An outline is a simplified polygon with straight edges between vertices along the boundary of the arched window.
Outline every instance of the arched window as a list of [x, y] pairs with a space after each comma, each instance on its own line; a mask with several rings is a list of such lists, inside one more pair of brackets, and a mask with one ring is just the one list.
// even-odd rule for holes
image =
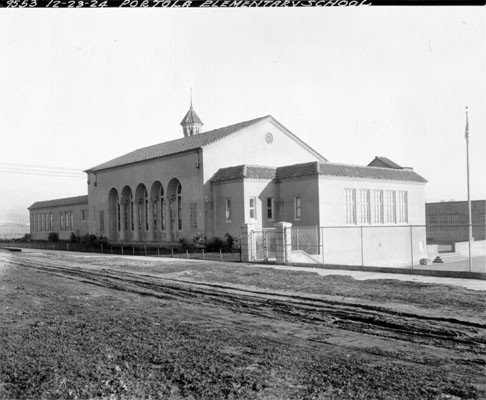
[[177, 224], [178, 230], [182, 230], [182, 188], [180, 182], [177, 187], [176, 194], [177, 192]]

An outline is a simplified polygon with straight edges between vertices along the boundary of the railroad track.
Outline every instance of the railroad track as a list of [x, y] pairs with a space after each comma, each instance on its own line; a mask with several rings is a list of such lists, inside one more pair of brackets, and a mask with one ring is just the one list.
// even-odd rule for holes
[[238, 287], [227, 285], [156, 276], [132, 272], [90, 267], [85, 264], [70, 262], [70, 266], [66, 266], [62, 261], [43, 257], [21, 257], [12, 255], [9, 259], [10, 263], [17, 266], [28, 268], [103, 287], [164, 299], [223, 306], [234, 311], [297, 322], [305, 322], [309, 324], [355, 332], [386, 338], [473, 353], [477, 364], [485, 365], [486, 345], [486, 324], [478, 323], [451, 318], [444, 318], [401, 312], [383, 307], [314, 297]]

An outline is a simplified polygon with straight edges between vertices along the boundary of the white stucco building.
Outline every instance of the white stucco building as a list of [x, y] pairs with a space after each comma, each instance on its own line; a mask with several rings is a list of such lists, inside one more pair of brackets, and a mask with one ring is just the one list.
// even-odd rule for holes
[[[191, 105], [181, 124], [183, 133], [181, 138], [139, 149], [88, 169], [88, 229], [90, 233], [107, 236], [111, 243], [174, 243], [183, 238], [190, 241], [197, 232], [204, 232], [207, 237], [222, 236], [227, 232], [235, 236], [240, 235], [242, 224], [248, 224], [255, 229], [271, 228], [278, 221], [290, 222], [295, 226], [329, 227], [327, 238], [322, 238], [333, 263], [346, 263], [349, 251], [362, 251], [363, 244], [371, 257], [374, 251], [381, 260], [397, 260], [404, 254], [410, 258], [410, 249], [414, 250], [417, 259], [425, 255], [425, 228], [415, 232], [411, 239], [408, 230], [391, 228], [425, 224], [425, 179], [409, 168], [404, 168], [383, 157], [377, 157], [367, 166], [361, 166], [331, 163], [272, 117], [266, 116], [205, 132], [201, 131], [203, 124]], [[331, 234], [331, 226], [357, 228], [363, 226], [375, 228], [364, 237], [360, 232], [360, 250], [338, 251], [345, 242], [354, 243], [354, 237], [360, 229], [340, 229]], [[31, 220], [36, 220], [35, 207], [31, 212]]]

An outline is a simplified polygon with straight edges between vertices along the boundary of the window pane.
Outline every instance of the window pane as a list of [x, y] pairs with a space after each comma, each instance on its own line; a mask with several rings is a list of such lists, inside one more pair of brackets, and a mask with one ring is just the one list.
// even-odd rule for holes
[[272, 220], [273, 218], [273, 198], [267, 198], [267, 219]]
[[345, 189], [345, 196], [346, 218], [346, 224], [355, 224], [356, 222], [355, 195], [355, 189]]

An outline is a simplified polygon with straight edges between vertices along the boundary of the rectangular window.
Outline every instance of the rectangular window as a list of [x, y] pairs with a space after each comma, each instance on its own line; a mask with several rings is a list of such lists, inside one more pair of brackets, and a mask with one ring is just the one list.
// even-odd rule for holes
[[451, 215], [451, 227], [452, 231], [458, 231], [459, 229], [459, 215]]
[[104, 233], [104, 211], [99, 211], [100, 230], [100, 235], [103, 235]]
[[440, 230], [443, 231], [449, 231], [450, 229], [450, 216], [448, 215], [441, 215], [440, 218]]
[[381, 190], [373, 190], [372, 193], [372, 222], [375, 223], [383, 223], [383, 191]]
[[[120, 223], [121, 212], [120, 207], [120, 203], [117, 203], [117, 230], [120, 231], [121, 224]], [[85, 212], [83, 209], [83, 220], [85, 220], [84, 217], [84, 212]]]
[[301, 219], [301, 198], [299, 197], [294, 197], [294, 219], [298, 220]]
[[396, 208], [395, 195], [395, 191], [391, 190], [386, 190], [385, 193], [385, 222], [388, 223], [396, 223]]
[[345, 195], [346, 217], [346, 224], [356, 224], [356, 193], [355, 189], [345, 189]]
[[192, 229], [197, 229], [197, 204], [196, 202], [192, 202], [190, 205], [190, 225]]
[[182, 224], [182, 201], [181, 194], [178, 194], [177, 199], [177, 204], [178, 230], [182, 230], [183, 229]]
[[60, 230], [63, 231], [64, 229], [64, 213], [62, 212], [60, 212]]
[[274, 201], [272, 197], [268, 197], [267, 200], [267, 219], [269, 220], [273, 220], [274, 218]]
[[156, 201], [152, 203], [153, 211], [153, 230], [156, 231], [157, 229], [157, 201]]
[[149, 218], [148, 214], [149, 206], [149, 201], [148, 197], [145, 197], [145, 209], [144, 207], [145, 213], [145, 230], [148, 231], [149, 229]]
[[43, 231], [47, 230], [45, 228], [45, 214], [41, 214], [41, 227], [42, 231]]
[[249, 205], [250, 219], [255, 219], [257, 218], [256, 209], [256, 197], [250, 197], [249, 200]]
[[367, 189], [361, 189], [359, 190], [360, 212], [360, 223], [363, 224], [369, 224], [370, 222], [370, 208], [369, 199], [370, 191]]
[[437, 231], [438, 229], [439, 223], [439, 219], [438, 215], [431, 215], [429, 216], [429, 220], [430, 230], [433, 231]]
[[131, 227], [131, 231], [134, 231], [135, 227], [134, 226], [134, 202], [132, 201], [130, 201], [130, 215]]
[[160, 222], [161, 230], [164, 231], [165, 229], [165, 199], [166, 198], [162, 197], [160, 203]]
[[49, 230], [53, 230], [53, 216], [51, 212], [49, 215]]
[[401, 223], [407, 223], [408, 221], [408, 195], [407, 191], [398, 191], [398, 222]]
[[73, 230], [74, 223], [73, 218], [73, 211], [70, 211], [70, 229]]
[[231, 198], [225, 198], [225, 220], [229, 222], [230, 222], [232, 217], [231, 214]]

